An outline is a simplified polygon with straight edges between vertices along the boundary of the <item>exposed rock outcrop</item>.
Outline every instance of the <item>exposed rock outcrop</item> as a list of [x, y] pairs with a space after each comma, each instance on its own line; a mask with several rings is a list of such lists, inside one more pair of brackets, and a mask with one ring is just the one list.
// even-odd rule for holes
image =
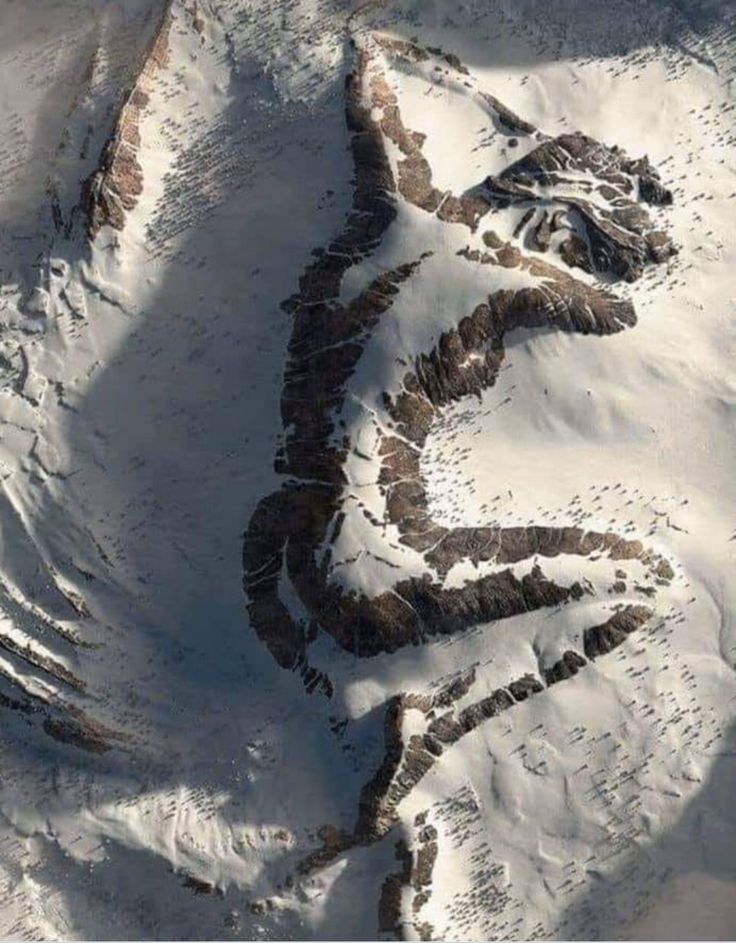
[[70, 744], [86, 752], [98, 754], [105, 752], [114, 745], [122, 745], [124, 738], [92, 717], [88, 711], [76, 701], [83, 703], [84, 686], [69, 670], [50, 658], [42, 658], [33, 654], [30, 648], [14, 650], [5, 646], [6, 651], [12, 651], [22, 664], [36, 668], [52, 682], [58, 683], [59, 689], [55, 694], [48, 688], [41, 689], [30, 685], [26, 677], [14, 675], [4, 669], [0, 670], [0, 706], [17, 713], [26, 718], [29, 723], [60, 743]]
[[[554, 685], [573, 677], [589, 663], [579, 652], [571, 649], [542, 673], [543, 677], [527, 674], [460, 708], [457, 703], [466, 699], [477, 679], [472, 671], [435, 694], [402, 693], [389, 700], [384, 719], [384, 756], [374, 775], [364, 786], [360, 795], [357, 819], [353, 833], [337, 833], [332, 829], [322, 848], [307, 858], [301, 865], [302, 872], [308, 873], [327, 864], [350, 847], [377, 842], [399, 823], [398, 807], [447, 750], [481, 725], [527, 699], [541, 694]], [[629, 606], [616, 611], [604, 624], [586, 629], [583, 634], [583, 646], [588, 659], [592, 660], [611, 651], [651, 618], [652, 610], [639, 606]], [[411, 876], [416, 890], [427, 884], [437, 852], [436, 846], [416, 857]], [[407, 715], [410, 711], [416, 714], [410, 729], [417, 731], [416, 713], [423, 719], [424, 733], [405, 734]], [[398, 885], [393, 880], [390, 893], [395, 894]], [[433, 842], [437, 833], [428, 836]]]
[[499, 209], [513, 205], [528, 209], [540, 208], [542, 215], [531, 233], [530, 242], [537, 251], [548, 251], [556, 231], [570, 232], [559, 242], [558, 251], [565, 262], [588, 271], [606, 272], [630, 282], [637, 279], [648, 262], [661, 263], [677, 252], [669, 237], [654, 226], [648, 213], [637, 201], [666, 205], [672, 203], [672, 193], [661, 184], [657, 173], [646, 157], [633, 161], [618, 147], [607, 147], [577, 131], [546, 140], [496, 176], [488, 177], [479, 191]]
[[123, 230], [125, 222], [125, 213], [134, 209], [143, 190], [143, 173], [138, 158], [141, 143], [140, 125], [145, 108], [148, 104], [151, 84], [157, 73], [167, 65], [169, 51], [169, 37], [172, 21], [172, 0], [166, 0], [158, 22], [154, 28], [152, 40], [135, 71], [134, 84], [125, 92], [112, 132], [103, 149], [98, 168], [83, 185], [83, 203], [86, 214], [88, 235], [92, 240], [105, 224], [117, 230]]
[[379, 933], [391, 934], [397, 939], [403, 939], [401, 928], [402, 900], [404, 888], [409, 886], [412, 872], [412, 856], [404, 840], [399, 840], [395, 846], [395, 856], [400, 865], [399, 870], [391, 873], [385, 878], [381, 890], [378, 908], [378, 927]]
[[[456, 197], [433, 187], [431, 167], [422, 153], [423, 137], [405, 127], [397, 99], [368, 44], [356, 54], [356, 69], [346, 82], [346, 114], [355, 169], [353, 205], [341, 234], [305, 268], [297, 293], [284, 306], [294, 316], [281, 402], [285, 437], [274, 467], [286, 478], [280, 490], [263, 499], [253, 515], [244, 542], [245, 585], [251, 624], [282, 667], [301, 670], [309, 689], [331, 690], [331, 681], [308, 666], [309, 643], [321, 630], [357, 656], [369, 656], [515, 615], [575, 601], [585, 593], [578, 581], [562, 586], [546, 577], [539, 560], [563, 555], [637, 561], [663, 583], [674, 575], [669, 563], [638, 541], [610, 532], [546, 526], [448, 528], [432, 520], [420, 460], [431, 428], [450, 403], [482, 392], [494, 383], [504, 358], [504, 335], [518, 326], [606, 336], [636, 324], [633, 306], [612, 292], [590, 284], [489, 231], [483, 235], [484, 250], [468, 247], [459, 253], [468, 265], [521, 273], [518, 288], [499, 287], [406, 367], [398, 391], [384, 391], [383, 403], [388, 421], [378, 439], [379, 485], [385, 498], [385, 518], [374, 526], [395, 525], [402, 543], [420, 555], [427, 569], [422, 577], [398, 575], [390, 590], [372, 594], [330, 580], [331, 553], [345, 520], [346, 458], [354, 446], [340, 420], [348, 386], [369, 337], [429, 256], [425, 253], [376, 276], [348, 302], [339, 298], [343, 274], [379, 246], [404, 200], [445, 222], [462, 222], [472, 231], [494, 201], [532, 202], [518, 237], [532, 224], [536, 251], [558, 251], [563, 266], [571, 257], [613, 276], [637, 278], [644, 263], [662, 261], [673, 248], [665, 236], [656, 232], [636, 198], [644, 192], [665, 203], [648, 161], [636, 162], [579, 134], [547, 140], [497, 179], [467, 196]], [[398, 694], [386, 704], [383, 759], [361, 793], [356, 824], [351, 833], [332, 831], [324, 846], [302, 863], [305, 871], [324, 865], [349, 847], [378, 840], [397, 824], [399, 805], [448, 748], [488, 720], [579, 672], [589, 661], [611, 650], [653, 614], [643, 607], [627, 607], [583, 635], [585, 656], [571, 649], [538, 676], [527, 674], [468, 703], [475, 676], [464, 676], [435, 694]], [[584, 213], [598, 234], [562, 250], [556, 242], [571, 209]], [[535, 223], [537, 188], [569, 184], [562, 171], [583, 180], [580, 197], [553, 198]], [[387, 932], [396, 926], [396, 909], [407, 875], [388, 878], [382, 893], [381, 924]], [[452, 566], [463, 561], [493, 566], [491, 572], [451, 589], [443, 581]], [[489, 102], [510, 133], [539, 133], [493, 99]], [[426, 60], [419, 46], [391, 40], [389, 50], [419, 64]], [[590, 201], [593, 190], [613, 207], [608, 216]], [[302, 614], [294, 614], [284, 600], [297, 595]], [[407, 736], [405, 720], [409, 711], [419, 715]], [[386, 141], [398, 150], [395, 172]], [[289, 583], [289, 594], [279, 592], [283, 580]]]
[[616, 612], [603, 624], [586, 629], [583, 639], [584, 645], [584, 651], [587, 658], [592, 660], [608, 653], [623, 643], [630, 634], [642, 626], [652, 616], [652, 610], [643, 606], [629, 606]]
[[[408, 130], [404, 124], [396, 95], [389, 85], [383, 72], [375, 67], [369, 82], [370, 103], [380, 112], [379, 122], [381, 131], [401, 152], [402, 158], [398, 163], [398, 191], [405, 200], [421, 209], [434, 214], [443, 221], [462, 223], [474, 231], [479, 221], [490, 210], [490, 202], [482, 195], [469, 194], [460, 196], [438, 189], [433, 183], [431, 166], [422, 152], [425, 136], [420, 133]], [[396, 53], [398, 47], [389, 47]], [[413, 61], [420, 61], [412, 54]]]
[[[520, 575], [509, 567], [534, 558], [605, 553], [612, 560], [637, 559], [651, 568], [661, 561], [640, 543], [615, 534], [546, 526], [445, 528], [431, 520], [421, 468], [421, 454], [432, 425], [446, 405], [492, 386], [503, 360], [504, 333], [518, 327], [552, 327], [577, 333], [611, 334], [636, 323], [632, 305], [608, 291], [588, 285], [561, 269], [487, 233], [483, 239], [488, 251], [466, 249], [462, 254], [469, 264], [520, 270], [532, 277], [530, 287], [498, 290], [437, 342], [404, 376], [400, 394], [385, 396], [385, 406], [397, 432], [383, 437], [379, 449], [387, 521], [397, 526], [403, 543], [420, 553], [439, 578], [399, 579], [391, 591], [373, 597], [346, 592], [329, 581], [329, 551], [317, 565], [317, 548], [335, 540], [341, 525], [344, 463], [351, 442], [337, 434], [335, 421], [344, 402], [346, 388], [369, 337], [406, 282], [417, 272], [426, 255], [379, 275], [347, 305], [337, 299], [343, 273], [375, 249], [395, 217], [397, 196], [435, 213], [444, 195], [432, 195], [431, 170], [421, 152], [421, 138], [404, 127], [395, 96], [366, 48], [358, 51], [356, 71], [346, 81], [346, 113], [355, 167], [353, 207], [342, 233], [304, 270], [299, 292], [285, 304], [295, 317], [282, 396], [282, 417], [288, 433], [275, 469], [290, 478], [280, 491], [262, 501], [252, 519], [244, 544], [245, 582], [252, 624], [282, 666], [302, 669], [311, 688], [329, 689], [329, 682], [307, 666], [307, 635], [321, 628], [352, 652], [365, 656], [420, 642], [433, 633], [454, 633], [477, 623], [502, 618], [580, 597], [580, 586], [555, 586], [537, 565]], [[508, 568], [450, 591], [442, 586], [442, 577], [461, 560], [492, 563]], [[285, 562], [289, 580], [313, 621], [308, 625], [294, 619], [278, 594]], [[605, 185], [613, 185], [622, 174], [619, 156], [603, 161], [603, 149], [595, 150]], [[383, 140], [384, 135], [404, 154], [396, 184]], [[411, 162], [413, 183], [401, 180]]]

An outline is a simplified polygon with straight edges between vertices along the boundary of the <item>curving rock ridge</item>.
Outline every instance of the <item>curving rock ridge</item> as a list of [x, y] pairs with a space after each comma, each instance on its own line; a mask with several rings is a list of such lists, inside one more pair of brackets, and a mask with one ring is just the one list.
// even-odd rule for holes
[[[398, 192], [408, 202], [446, 222], [460, 222], [475, 231], [480, 220], [490, 210], [490, 203], [484, 194], [455, 195], [448, 191], [441, 191], [433, 184], [431, 166], [422, 152], [425, 136], [418, 132], [407, 129], [403, 122], [396, 95], [388, 83], [384, 74], [380, 69], [374, 68], [368, 84], [368, 95], [371, 106], [380, 111], [379, 127], [384, 136], [399, 149], [403, 159], [398, 161]], [[390, 45], [385, 47], [396, 54], [403, 55], [401, 48]], [[380, 44], [385, 45], [386, 41], [381, 39]]]
[[[615, 649], [631, 634], [646, 624], [654, 612], [645, 606], [629, 606], [618, 609], [605, 623], [585, 630], [583, 638], [586, 658], [576, 651], [569, 650], [539, 677], [529, 673], [460, 708], [457, 703], [464, 700], [477, 682], [473, 669], [435, 694], [403, 693], [390, 698], [384, 720], [384, 757], [374, 775], [364, 786], [360, 795], [357, 820], [352, 834], [330, 835], [331, 840], [301, 863], [300, 871], [307, 873], [324, 866], [349, 848], [378, 841], [399, 823], [398, 806], [428, 772], [444, 752], [480, 725], [558, 683], [574, 677], [588, 662]], [[414, 711], [413, 732], [407, 737], [404, 732], [406, 715]], [[423, 721], [423, 733], [417, 733], [417, 713]]]
[[[545, 577], [539, 557], [605, 555], [611, 560], [637, 559], [662, 585], [674, 576], [669, 563], [635, 540], [573, 527], [444, 527], [431, 519], [420, 458], [432, 426], [450, 403], [482, 392], [494, 383], [504, 356], [504, 333], [520, 326], [606, 336], [636, 325], [634, 306], [607, 290], [592, 286], [538, 256], [526, 256], [517, 240], [506, 242], [490, 231], [483, 233], [483, 249], [467, 247], [459, 252], [467, 265], [524, 272], [523, 288], [496, 290], [417, 359], [400, 380], [400, 390], [383, 393], [386, 420], [378, 436], [379, 485], [385, 500], [384, 521], [372, 520], [374, 526], [396, 525], [400, 541], [421, 556], [427, 569], [422, 577], [397, 578], [390, 590], [376, 595], [336, 585], [330, 578], [331, 553], [345, 519], [346, 461], [353, 444], [339, 420], [348, 384], [372, 332], [431, 253], [426, 253], [378, 276], [349, 303], [339, 301], [342, 276], [376, 249], [396, 218], [402, 199], [447, 223], [456, 222], [474, 230], [495, 199], [486, 186], [483, 195], [457, 196], [435, 189], [420, 135], [405, 128], [396, 99], [369, 43], [356, 52], [356, 68], [346, 81], [346, 115], [355, 169], [353, 204], [342, 233], [303, 271], [298, 293], [283, 304], [294, 318], [281, 402], [285, 439], [274, 466], [285, 478], [282, 488], [259, 502], [244, 538], [244, 581], [251, 624], [280, 666], [301, 672], [307, 689], [333, 695], [332, 680], [309, 665], [308, 646], [322, 630], [356, 656], [369, 656], [420, 643], [435, 633], [456, 633], [472, 626], [580, 598], [585, 592], [577, 581], [565, 587]], [[435, 694], [401, 693], [386, 702], [384, 758], [361, 791], [356, 825], [350, 833], [326, 828], [324, 845], [300, 864], [302, 874], [318, 869], [354, 845], [374, 843], [399, 823], [397, 807], [451, 745], [486, 721], [578, 673], [589, 661], [609, 653], [653, 616], [651, 608], [619, 605], [604, 623], [583, 631], [583, 653], [568, 649], [556, 663], [469, 701], [476, 680], [473, 672]], [[657, 233], [664, 251], [636, 256], [628, 242], [639, 235], [649, 247], [656, 232], [635, 198], [654, 191], [657, 177], [646, 161], [630, 162], [616, 150], [590, 144], [586, 171], [596, 187], [617, 188], [618, 206], [640, 231], [601, 227], [610, 251], [594, 258], [612, 276], [629, 260], [624, 277], [637, 277], [644, 262], [662, 261], [673, 249], [665, 234]], [[412, 881], [412, 855], [403, 849], [401, 870], [386, 879], [379, 904], [380, 924], [388, 931], [397, 925], [402, 889]], [[495, 571], [452, 589], [443, 584], [448, 570], [461, 561], [494, 563]], [[486, 99], [506, 134], [539, 134], [492, 97]], [[280, 589], [286, 579], [303, 615], [293, 613]], [[425, 59], [416, 49], [399, 47], [398, 53], [421, 63]], [[386, 140], [397, 146], [400, 156], [394, 170]], [[404, 736], [404, 721], [408, 711], [414, 712], [410, 735]], [[526, 573], [517, 565], [532, 561]], [[417, 734], [417, 712], [424, 731]]]
[[83, 205], [86, 212], [88, 237], [93, 239], [102, 227], [106, 225], [121, 231], [125, 223], [125, 213], [134, 209], [143, 190], [143, 173], [138, 158], [141, 141], [140, 134], [140, 123], [149, 99], [149, 87], [157, 72], [167, 65], [169, 54], [169, 35], [172, 23], [172, 0], [166, 0], [150, 45], [146, 50], [136, 71], [134, 84], [125, 95], [111, 134], [101, 154], [99, 167], [83, 185]]
[[[571, 649], [557, 662], [544, 672], [543, 678], [528, 674], [459, 709], [454, 705], [468, 694], [477, 679], [472, 671], [435, 695], [403, 694], [396, 696], [388, 706], [385, 719], [385, 754], [381, 765], [374, 776], [363, 788], [359, 804], [359, 813], [352, 842], [363, 844], [378, 840], [398, 822], [397, 807], [402, 800], [426, 774], [445, 750], [486, 721], [556, 684], [573, 676], [588, 663], [586, 658]], [[643, 606], [628, 606], [617, 611], [602, 625], [586, 630], [584, 640], [586, 654], [591, 660], [616, 648], [632, 633], [645, 624], [652, 615], [652, 610]], [[425, 732], [404, 738], [403, 721], [408, 710], [419, 712], [425, 719]], [[604, 639], [605, 647], [592, 649], [591, 639]]]
[[467, 249], [461, 253], [470, 263], [520, 269], [539, 279], [538, 287], [497, 291], [458, 324], [457, 328], [443, 334], [433, 350], [417, 358], [415, 369], [404, 376], [401, 391], [396, 397], [386, 396], [386, 407], [400, 435], [384, 437], [380, 448], [383, 459], [379, 481], [386, 487], [388, 519], [399, 528], [402, 542], [425, 554], [426, 562], [443, 575], [461, 559], [514, 563], [534, 555], [553, 556], [560, 552], [587, 555], [605, 549], [613, 559], [638, 558], [651, 561], [640, 543], [574, 528], [531, 527], [521, 528], [446, 528], [433, 523], [428, 514], [426, 493], [420, 469], [421, 452], [440, 410], [454, 401], [480, 393], [494, 383], [504, 357], [503, 338], [506, 332], [519, 327], [531, 328], [552, 325], [562, 330], [580, 333], [610, 334], [636, 323], [632, 305], [598, 289], [594, 289], [540, 259], [523, 256], [519, 249], [499, 240], [493, 233], [484, 233], [484, 242], [495, 249], [490, 253]]
[[[486, 202], [436, 194], [428, 162], [421, 153], [422, 137], [406, 129], [394, 95], [369, 45], [358, 51], [356, 71], [347, 79], [346, 112], [355, 167], [353, 208], [342, 234], [305, 269], [298, 293], [284, 305], [295, 316], [282, 395], [282, 418], [288, 435], [274, 467], [287, 478], [281, 490], [263, 499], [253, 515], [244, 542], [245, 586], [252, 625], [282, 667], [302, 670], [308, 687], [331, 692], [331, 683], [307, 664], [308, 643], [322, 629], [355, 655], [366, 656], [420, 642], [432, 634], [457, 632], [475, 625], [581, 597], [580, 585], [559, 586], [546, 578], [538, 563], [522, 574], [509, 567], [541, 556], [607, 554], [611, 560], [637, 559], [656, 573], [663, 561], [640, 543], [612, 533], [586, 532], [577, 527], [445, 528], [430, 519], [420, 462], [421, 453], [433, 423], [448, 403], [492, 386], [503, 358], [503, 334], [516, 327], [551, 327], [570, 332], [606, 335], [634, 325], [636, 318], [631, 304], [505, 242], [486, 232], [484, 242], [489, 251], [467, 250], [462, 253], [469, 264], [521, 269], [532, 277], [532, 285], [518, 290], [499, 289], [450, 331], [443, 334], [434, 349], [418, 356], [413, 370], [404, 375], [400, 394], [383, 396], [395, 434], [382, 435], [380, 481], [386, 497], [386, 521], [398, 526], [402, 542], [423, 555], [428, 572], [421, 578], [398, 579], [390, 591], [370, 596], [357, 589], [348, 592], [329, 580], [330, 551], [344, 520], [345, 461], [351, 446], [348, 434], [336, 432], [336, 419], [345, 400], [346, 387], [372, 331], [426, 258], [426, 254], [379, 276], [349, 304], [337, 300], [343, 273], [375, 249], [397, 215], [397, 200], [404, 199], [447, 222], [461, 222], [473, 229]], [[455, 589], [444, 588], [442, 580], [449, 568], [463, 560], [491, 562], [506, 568]], [[286, 606], [279, 591], [281, 579], [288, 579], [307, 616], [297, 619]], [[610, 185], [620, 160], [598, 158], [603, 183]], [[388, 157], [385, 137], [399, 145], [398, 184]], [[460, 209], [445, 220], [440, 209], [452, 197]]]

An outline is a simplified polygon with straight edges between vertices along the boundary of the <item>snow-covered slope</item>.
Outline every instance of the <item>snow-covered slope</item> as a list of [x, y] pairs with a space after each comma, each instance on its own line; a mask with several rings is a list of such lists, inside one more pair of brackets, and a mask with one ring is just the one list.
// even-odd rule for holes
[[734, 264], [736, 9], [727, 3], [482, 0], [339, 2], [335, 0], [39, 0], [0, 8], [0, 653], [3, 775], [0, 780], [0, 936], [29, 938], [717, 938], [733, 937], [736, 821], [731, 799], [736, 715], [734, 559]]

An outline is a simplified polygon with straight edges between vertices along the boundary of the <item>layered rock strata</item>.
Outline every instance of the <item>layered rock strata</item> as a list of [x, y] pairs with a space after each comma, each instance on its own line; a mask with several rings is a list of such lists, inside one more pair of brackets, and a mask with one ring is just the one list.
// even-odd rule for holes
[[[102, 753], [114, 745], [122, 746], [123, 738], [91, 716], [88, 710], [88, 693], [82, 680], [44, 645], [26, 639], [24, 645], [4, 633], [0, 638], [0, 706], [14, 712], [31, 727], [38, 728], [58, 742], [69, 744], [90, 753]], [[26, 625], [37, 634], [56, 641], [64, 648], [66, 657], [73, 658], [80, 642], [48, 621], [37, 625], [27, 621]]]
[[546, 140], [497, 176], [489, 176], [479, 189], [496, 208], [518, 207], [524, 210], [522, 231], [526, 229], [526, 244], [536, 251], [547, 252], [554, 244], [564, 263], [588, 272], [605, 272], [630, 282], [640, 277], [647, 262], [662, 263], [676, 252], [667, 235], [656, 228], [647, 212], [636, 199], [655, 205], [670, 205], [673, 194], [661, 184], [658, 174], [646, 158], [632, 160], [619, 147], [608, 148], [588, 136], [578, 132]]

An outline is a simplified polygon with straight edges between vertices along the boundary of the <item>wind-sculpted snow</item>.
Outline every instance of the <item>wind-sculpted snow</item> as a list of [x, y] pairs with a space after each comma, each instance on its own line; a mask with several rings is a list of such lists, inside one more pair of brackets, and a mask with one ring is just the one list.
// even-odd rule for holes
[[[668, 237], [655, 229], [636, 196], [667, 201], [647, 160], [630, 161], [625, 154], [578, 135], [549, 140], [491, 96], [484, 100], [507, 135], [532, 134], [544, 141], [501, 175], [507, 189], [488, 180], [466, 196], [439, 191], [422, 150], [423, 136], [407, 129], [382, 64], [381, 48], [415, 63], [431, 60], [431, 54], [415, 45], [376, 38], [357, 49], [357, 66], [347, 83], [347, 115], [355, 172], [353, 208], [343, 232], [304, 270], [299, 292], [284, 305], [294, 318], [281, 402], [285, 441], [275, 467], [286, 478], [281, 489], [263, 500], [250, 521], [244, 545], [245, 586], [251, 623], [280, 666], [301, 672], [308, 689], [333, 695], [331, 678], [310, 664], [309, 647], [321, 631], [361, 658], [420, 644], [434, 635], [459, 633], [474, 626], [578, 600], [587, 592], [577, 579], [563, 584], [544, 575], [544, 559], [558, 557], [637, 561], [665, 586], [674, 575], [669, 563], [638, 540], [572, 526], [450, 527], [433, 519], [422, 471], [422, 452], [435, 422], [450, 403], [481, 394], [495, 383], [504, 359], [504, 337], [520, 327], [606, 336], [636, 325], [634, 307], [609, 289], [577, 279], [567, 269], [524, 251], [523, 226], [506, 242], [490, 228], [482, 234], [483, 249], [466, 247], [456, 252], [470, 278], [480, 268], [491, 290], [429, 349], [416, 349], [414, 364], [376, 397], [376, 408], [355, 406], [354, 377], [373, 333], [436, 256], [436, 240], [412, 258], [371, 278], [349, 301], [340, 294], [344, 275], [375, 253], [407, 203], [437, 218], [441, 227], [459, 223], [474, 232], [492, 208], [508, 208], [507, 192], [532, 207], [524, 216], [526, 226], [539, 209], [565, 237], [558, 250], [564, 266], [573, 240], [580, 250], [581, 268], [614, 277], [637, 278], [645, 264], [664, 261], [674, 250]], [[459, 711], [436, 712], [473, 687], [472, 675], [458, 689], [439, 695], [399, 694], [389, 703], [386, 714], [386, 752], [380, 768], [363, 789], [355, 831], [332, 839], [302, 867], [308, 872], [354, 845], [376, 841], [397, 823], [396, 808], [446, 749], [478, 725], [553, 684], [573, 677], [588, 661], [614, 649], [653, 614], [649, 607], [620, 607], [605, 624], [585, 631], [585, 656], [572, 650], [538, 677], [523, 676]], [[347, 519], [358, 512], [350, 498], [349, 454], [374, 463], [384, 511], [362, 510], [376, 536], [372, 555], [379, 557], [390, 527], [413, 556], [415, 572], [406, 576], [396, 564], [388, 587], [377, 593], [360, 578], [336, 580], [332, 557]], [[468, 562], [489, 572], [455, 587], [444, 584], [452, 568]], [[425, 732], [403, 739], [402, 728], [407, 710], [425, 715]], [[375, 427], [372, 456], [362, 453], [353, 437], [366, 423]], [[589, 192], [599, 190], [611, 210], [594, 210]], [[574, 212], [584, 221], [576, 237]]]
[[[72, 240], [78, 216], [82, 210], [87, 235], [92, 240], [105, 225], [120, 231], [143, 191], [143, 176], [138, 157], [141, 144], [140, 123], [158, 73], [167, 65], [173, 2], [158, 4], [137, 4], [88, 24], [92, 34], [110, 29], [118, 34], [88, 51], [88, 38], [83, 32], [77, 37], [89, 62], [81, 75], [74, 75], [75, 91], [63, 115], [65, 123], [53, 156], [42, 153], [48, 164], [47, 198], [50, 203], [50, 220], [59, 239]], [[102, 754], [113, 748], [126, 750], [127, 734], [99, 719], [100, 691], [87, 683], [86, 670], [96, 645], [88, 641], [88, 629], [92, 620], [83, 597], [49, 561], [33, 537], [26, 532], [26, 520], [12, 496], [3, 495], [1, 524], [5, 542], [12, 547], [10, 572], [0, 586], [0, 704], [58, 742], [89, 753]], [[5, 392], [13, 391], [31, 410], [39, 409], [47, 383], [32, 368], [28, 355], [50, 328], [53, 317], [68, 319], [72, 336], [87, 316], [85, 293], [63, 252], [49, 266], [44, 279], [19, 306], [22, 317], [4, 324], [2, 363]], [[112, 116], [112, 130], [100, 154], [98, 169], [77, 188], [61, 174], [67, 160], [77, 172], [87, 164], [90, 149], [100, 130], [90, 120], [82, 136], [74, 125], [96, 94], [111, 97], [101, 125]], [[63, 477], [46, 467], [47, 451], [41, 437], [35, 436], [27, 456], [41, 478]], [[105, 80], [111, 74], [125, 85], [108, 87]], [[70, 21], [78, 29], [83, 22], [76, 9]], [[94, 577], [80, 568], [75, 574], [87, 582]], [[63, 384], [57, 388], [60, 403], [64, 401]]]
[[46, 0], [0, 10], [4, 121], [0, 190], [0, 736], [0, 935], [39, 938], [256, 938], [585, 939], [621, 937], [681, 896], [700, 905], [698, 872], [729, 890], [736, 823], [731, 807], [734, 642], [733, 383], [732, 215], [735, 18], [682, 17], [674, 0], [592, 2], [368, 0], [122, 0], [117, 4]]

